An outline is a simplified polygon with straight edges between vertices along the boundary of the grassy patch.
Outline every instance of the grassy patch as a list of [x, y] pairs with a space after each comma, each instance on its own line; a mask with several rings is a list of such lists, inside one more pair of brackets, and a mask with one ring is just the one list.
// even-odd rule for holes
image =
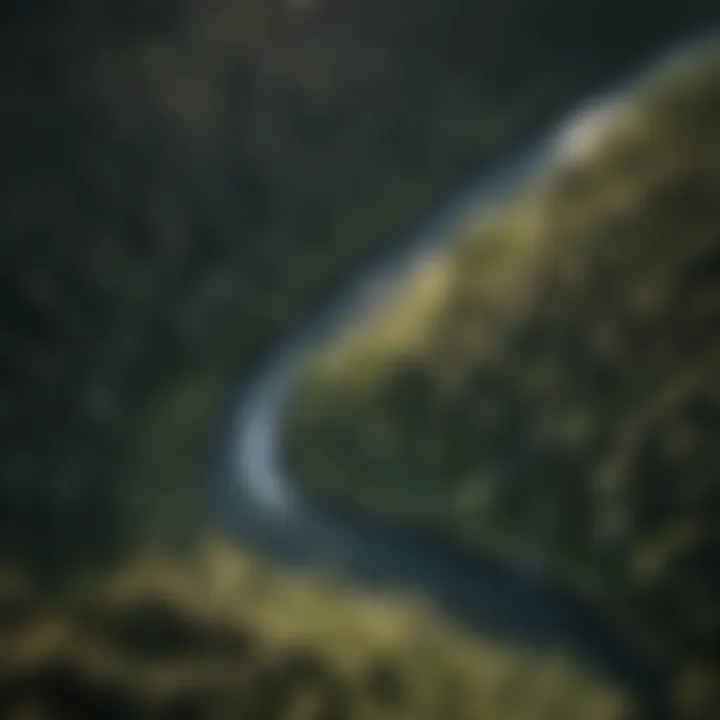
[[111, 578], [93, 582], [52, 604], [42, 604], [16, 582], [0, 584], [0, 676], [5, 691], [0, 696], [2, 715], [33, 711], [38, 718], [71, 717], [88, 713], [93, 717], [239, 717], [295, 720], [413, 718], [420, 720], [460, 720], [490, 717], [500, 720], [560, 720], [581, 717], [590, 720], [622, 720], [633, 715], [632, 700], [609, 682], [571, 667], [560, 657], [489, 643], [474, 643], [433, 616], [431, 611], [400, 598], [358, 598], [338, 585], [279, 576], [260, 561], [216, 543], [205, 547], [192, 563], [176, 564], [160, 557], [133, 563]]

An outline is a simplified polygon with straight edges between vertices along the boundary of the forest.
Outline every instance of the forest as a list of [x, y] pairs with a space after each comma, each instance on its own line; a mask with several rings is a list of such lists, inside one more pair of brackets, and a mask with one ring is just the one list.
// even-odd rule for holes
[[[190, 559], [219, 533], [207, 501], [207, 456], [222, 403], [267, 355], [279, 335], [342, 285], [360, 264], [421, 224], [428, 211], [587, 96], [619, 82], [670, 43], [706, 30], [717, 18], [716, 0], [652, 6], [638, 0], [472, 2], [466, 0], [64, 0], [4, 3], [0, 16], [0, 717], [331, 718], [494, 718], [512, 720], [643, 718], [641, 706], [612, 680], [553, 653], [491, 643], [451, 627], [435, 608], [415, 616], [417, 598], [365, 599], [316, 579], [289, 591], [283, 570], [225, 537], [210, 558]], [[437, 522], [464, 546], [523, 556], [529, 544], [562, 577], [591, 586], [636, 622], [678, 661], [677, 703], [686, 718], [712, 719], [718, 589], [709, 574], [717, 555], [714, 429], [718, 393], [710, 328], [717, 318], [712, 291], [716, 273], [717, 75], [711, 68], [678, 90], [649, 90], [652, 133], [629, 123], [619, 146], [530, 190], [521, 209], [478, 228], [447, 264], [455, 282], [445, 304], [430, 296], [422, 307], [442, 313], [429, 324], [411, 301], [402, 325], [419, 330], [427, 353], [376, 364], [362, 377], [380, 384], [360, 402], [323, 370], [296, 391], [314, 394], [287, 423], [289, 454], [305, 489], [396, 518]], [[583, 400], [597, 423], [568, 454], [563, 433]], [[551, 273], [559, 281], [540, 286], [531, 333], [523, 285]], [[583, 330], [593, 326], [608, 356], [596, 367]], [[374, 638], [372, 631], [416, 622], [406, 637]], [[598, 488], [585, 471], [588, 459], [608, 459]], [[491, 368], [484, 343], [498, 343], [505, 362]], [[529, 466], [553, 491], [521, 482]], [[552, 210], [526, 233], [515, 222]], [[639, 276], [640, 284], [615, 284], [616, 272]], [[654, 394], [676, 368], [678, 386]], [[496, 465], [513, 454], [500, 488]], [[672, 241], [678, 231], [688, 238], [681, 253]], [[605, 254], [602, 238], [623, 235]], [[661, 252], [646, 268], [649, 242]], [[244, 568], [259, 581], [232, 580]], [[608, 536], [596, 550], [593, 528]], [[655, 307], [654, 280], [664, 289]]]

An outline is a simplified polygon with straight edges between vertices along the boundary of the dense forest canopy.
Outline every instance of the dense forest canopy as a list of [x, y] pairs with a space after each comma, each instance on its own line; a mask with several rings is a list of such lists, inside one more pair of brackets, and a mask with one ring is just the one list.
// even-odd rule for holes
[[[713, 16], [713, 1], [691, 0], [671, 9], [619, 2], [548, 3], [410, 2], [270, 2], [266, 1], [76, 2], [5, 4], [0, 25], [3, 103], [0, 124], [2, 158], [1, 227], [0, 418], [3, 428], [3, 492], [0, 546], [41, 566], [58, 564], [47, 554], [73, 558], [92, 548], [122, 547], [144, 527], [143, 509], [169, 493], [193, 495], [193, 448], [224, 381], [247, 366], [275, 331], [365, 252], [384, 243], [442, 193], [596, 83], [616, 77], [630, 61]], [[172, 520], [192, 503], [177, 501]]]

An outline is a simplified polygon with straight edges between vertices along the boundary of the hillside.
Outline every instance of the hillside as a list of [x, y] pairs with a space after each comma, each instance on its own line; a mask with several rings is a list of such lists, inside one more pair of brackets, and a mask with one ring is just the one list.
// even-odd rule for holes
[[0, 582], [0, 715], [4, 718], [141, 718], [170, 720], [244, 718], [257, 720], [383, 720], [406, 718], [416, 720], [574, 720], [625, 720], [637, 718], [630, 699], [606, 681], [569, 667], [561, 658], [488, 643], [474, 643], [440, 622], [427, 610], [396, 599], [356, 599], [331, 582], [320, 585], [280, 577], [256, 559], [214, 544], [200, 552], [193, 563], [180, 565], [159, 557], [131, 564], [115, 577], [91, 584], [54, 603], [43, 601], [17, 580], [6, 577]]
[[[308, 490], [331, 503], [353, 506], [382, 517], [428, 527], [464, 547], [507, 554], [536, 564], [598, 597], [676, 662], [679, 686], [687, 682], [718, 686], [720, 631], [720, 586], [718, 582], [720, 489], [720, 275], [720, 56], [716, 49], [652, 78], [632, 100], [619, 105], [585, 142], [568, 141], [564, 156], [524, 191], [467, 230], [453, 251], [430, 264], [375, 321], [318, 351], [296, 392], [287, 434], [291, 468]], [[703, 695], [683, 701], [687, 717], [713, 717], [719, 698]]]

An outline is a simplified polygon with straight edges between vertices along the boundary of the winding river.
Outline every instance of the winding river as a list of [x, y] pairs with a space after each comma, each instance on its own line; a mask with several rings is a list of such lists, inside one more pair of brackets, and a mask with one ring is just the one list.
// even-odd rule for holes
[[[213, 511], [223, 526], [243, 543], [295, 572], [332, 573], [362, 592], [387, 589], [422, 595], [464, 627], [481, 635], [557, 650], [623, 684], [652, 705], [652, 717], [661, 717], [668, 672], [635, 647], [606, 616], [536, 572], [465, 555], [421, 534], [384, 525], [374, 520], [324, 507], [298, 491], [284, 463], [278, 436], [289, 388], [307, 353], [363, 315], [369, 307], [381, 305], [423, 261], [441, 251], [462, 225], [530, 179], [537, 170], [572, 150], [580, 138], [589, 137], [588, 113], [582, 111], [557, 133], [546, 135], [481, 179], [430, 218], [421, 231], [363, 269], [356, 280], [288, 333], [250, 378], [245, 378], [237, 394], [230, 398], [220, 423], [219, 452], [214, 453], [212, 476]], [[620, 96], [615, 92], [582, 107], [608, 107]], [[686, 45], [670, 56], [681, 59], [688, 54]]]

